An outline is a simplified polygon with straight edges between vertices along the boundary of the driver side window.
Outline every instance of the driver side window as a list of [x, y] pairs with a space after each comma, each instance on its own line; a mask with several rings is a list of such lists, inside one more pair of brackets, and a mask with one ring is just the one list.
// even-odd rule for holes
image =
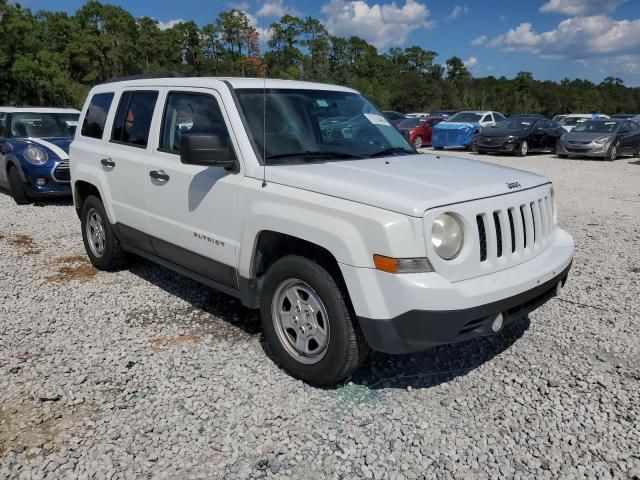
[[170, 92], [167, 97], [161, 131], [159, 150], [169, 153], [180, 154], [180, 140], [184, 135], [203, 134], [213, 135], [217, 137], [221, 147], [226, 147], [233, 151], [228, 130], [221, 111], [217, 101], [213, 96], [206, 94], [178, 92]]

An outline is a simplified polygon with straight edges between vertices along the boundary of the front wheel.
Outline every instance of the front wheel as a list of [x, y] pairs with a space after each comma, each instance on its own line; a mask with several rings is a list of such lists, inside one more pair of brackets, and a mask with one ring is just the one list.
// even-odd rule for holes
[[477, 150], [477, 134], [474, 134], [469, 145], [466, 147], [468, 151], [476, 152]]
[[617, 159], [619, 151], [619, 146], [618, 142], [614, 142], [609, 148], [606, 155], [605, 159], [609, 161], [613, 161]]
[[278, 364], [291, 375], [317, 386], [331, 384], [349, 375], [362, 363], [368, 352], [368, 346], [341, 290], [332, 276], [323, 266], [305, 257], [290, 255], [280, 259], [269, 268], [265, 277], [261, 300], [261, 318], [266, 339]]
[[517, 156], [521, 157], [525, 157], [527, 155], [528, 151], [528, 145], [527, 141], [523, 140], [520, 144], [517, 152]]
[[87, 254], [92, 264], [99, 270], [112, 270], [123, 266], [127, 263], [128, 257], [122, 250], [114, 230], [110, 223], [102, 202], [97, 196], [89, 196], [83, 204], [81, 214], [81, 225], [83, 240]]
[[8, 172], [8, 178], [10, 189], [10, 193], [16, 204], [21, 205], [25, 205], [30, 203], [31, 201], [30, 197], [27, 194], [23, 183], [19, 173], [15, 166], [10, 166]]
[[422, 137], [418, 136], [414, 139], [413, 144], [414, 148], [418, 149], [422, 147], [423, 143], [423, 141]]

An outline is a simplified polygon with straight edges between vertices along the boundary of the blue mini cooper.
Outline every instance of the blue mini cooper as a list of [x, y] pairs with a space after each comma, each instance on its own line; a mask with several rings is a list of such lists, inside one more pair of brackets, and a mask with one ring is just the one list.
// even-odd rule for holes
[[0, 187], [8, 188], [14, 200], [19, 204], [27, 204], [34, 198], [71, 195], [70, 184], [70, 175], [68, 159], [69, 145], [73, 138], [80, 112], [74, 109], [38, 108], [8, 108], [0, 107]]

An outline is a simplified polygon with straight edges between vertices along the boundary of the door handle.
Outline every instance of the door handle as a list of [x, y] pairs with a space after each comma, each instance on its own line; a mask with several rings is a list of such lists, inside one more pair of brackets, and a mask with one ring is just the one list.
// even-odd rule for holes
[[169, 175], [168, 175], [162, 170], [155, 170], [149, 172], [149, 176], [154, 179], [159, 181], [166, 182], [170, 179]]
[[115, 167], [115, 162], [110, 158], [105, 158], [101, 159], [101, 164], [106, 167], [112, 168]]

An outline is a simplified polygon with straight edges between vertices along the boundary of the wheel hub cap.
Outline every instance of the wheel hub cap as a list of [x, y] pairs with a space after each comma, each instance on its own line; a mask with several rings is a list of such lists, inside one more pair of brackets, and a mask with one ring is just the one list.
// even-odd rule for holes
[[276, 290], [272, 305], [272, 318], [276, 332], [282, 345], [293, 358], [302, 363], [309, 364], [315, 364], [324, 357], [329, 341], [329, 330], [328, 317], [325, 306], [319, 296], [307, 283], [297, 279], [288, 279], [281, 283]]

